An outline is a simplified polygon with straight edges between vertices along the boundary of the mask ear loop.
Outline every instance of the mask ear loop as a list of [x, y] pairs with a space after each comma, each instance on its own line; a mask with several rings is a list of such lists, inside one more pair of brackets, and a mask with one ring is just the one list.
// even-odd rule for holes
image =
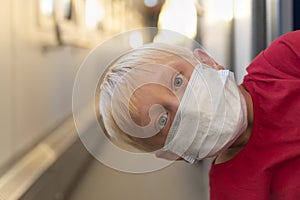
[[180, 156], [177, 156], [179, 155], [173, 153], [169, 151], [161, 151], [159, 150], [155, 152], [155, 156], [159, 158], [163, 158], [170, 161], [174, 161], [180, 158]]

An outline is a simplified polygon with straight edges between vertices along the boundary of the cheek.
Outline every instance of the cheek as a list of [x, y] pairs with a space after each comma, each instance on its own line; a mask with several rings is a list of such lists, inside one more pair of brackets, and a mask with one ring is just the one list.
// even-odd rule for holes
[[161, 149], [164, 145], [166, 138], [166, 136], [160, 133], [158, 134], [156, 134], [156, 135], [149, 138], [140, 138], [138, 139], [141, 144], [146, 147], [150, 151], [155, 151]]

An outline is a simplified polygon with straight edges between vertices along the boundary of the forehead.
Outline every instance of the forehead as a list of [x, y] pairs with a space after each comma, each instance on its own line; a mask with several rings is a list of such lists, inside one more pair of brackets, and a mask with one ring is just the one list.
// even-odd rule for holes
[[135, 67], [136, 72], [137, 72], [135, 76], [138, 78], [140, 77], [143, 78], [151, 83], [151, 81], [163, 81], [160, 83], [162, 83], [172, 75], [175, 73], [180, 73], [186, 77], [189, 81], [189, 76], [192, 72], [197, 63], [193, 60], [187, 60], [180, 56], [171, 54], [172, 55], [159, 59], [156, 60], [152, 63], [147, 63]]
[[[192, 63], [181, 57], [176, 55], [171, 55], [163, 59], [157, 60], [153, 63], [141, 65], [136, 67], [130, 72], [131, 76], [131, 80], [134, 82], [134, 86], [135, 90], [133, 92], [135, 93], [137, 89], [141, 90], [140, 89], [144, 84], [148, 86], [143, 88], [149, 91], [154, 90], [154, 85], [159, 85], [167, 88], [172, 91], [172, 88], [175, 75], [179, 74], [183, 75], [186, 82], [189, 80], [192, 73], [194, 69], [195, 63]], [[157, 86], [155, 90], [158, 92]], [[140, 94], [146, 94], [140, 92]]]
[[170, 57], [168, 57], [158, 60], [157, 63], [161, 64], [166, 65], [175, 69], [178, 69], [183, 65], [187, 67], [192, 67], [197, 64], [196, 63], [194, 60], [185, 59], [185, 58], [179, 55], [171, 54]]

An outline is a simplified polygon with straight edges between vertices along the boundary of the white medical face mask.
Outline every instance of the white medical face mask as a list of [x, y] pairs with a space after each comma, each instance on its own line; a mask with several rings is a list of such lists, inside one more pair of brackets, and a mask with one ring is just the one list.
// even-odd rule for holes
[[199, 160], [219, 154], [232, 145], [232, 144], [245, 130], [247, 126], [247, 110], [245, 100], [235, 82], [233, 73], [228, 70], [217, 70], [205, 67], [199, 64], [195, 67], [184, 94], [166, 140], [165, 145], [162, 149], [157, 152], [160, 157], [164, 157], [168, 159], [174, 159], [174, 154], [185, 159], [190, 163], [194, 163]]

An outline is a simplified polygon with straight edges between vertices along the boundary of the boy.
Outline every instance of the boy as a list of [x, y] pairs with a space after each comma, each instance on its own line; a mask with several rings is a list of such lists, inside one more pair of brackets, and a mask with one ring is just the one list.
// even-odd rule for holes
[[163, 45], [149, 45], [133, 51], [116, 62], [108, 73], [101, 87], [100, 102], [100, 114], [108, 134], [114, 142], [124, 141], [146, 151], [156, 151], [157, 156], [169, 159], [184, 159], [191, 163], [209, 157], [216, 156], [210, 172], [210, 187], [211, 199], [300, 199], [300, 191], [300, 122], [300, 31], [295, 31], [279, 38], [275, 41], [253, 61], [247, 70], [248, 74], [240, 87], [235, 84], [232, 74], [227, 70], [223, 70], [215, 61], [202, 51], [194, 51], [199, 61], [187, 50]]

